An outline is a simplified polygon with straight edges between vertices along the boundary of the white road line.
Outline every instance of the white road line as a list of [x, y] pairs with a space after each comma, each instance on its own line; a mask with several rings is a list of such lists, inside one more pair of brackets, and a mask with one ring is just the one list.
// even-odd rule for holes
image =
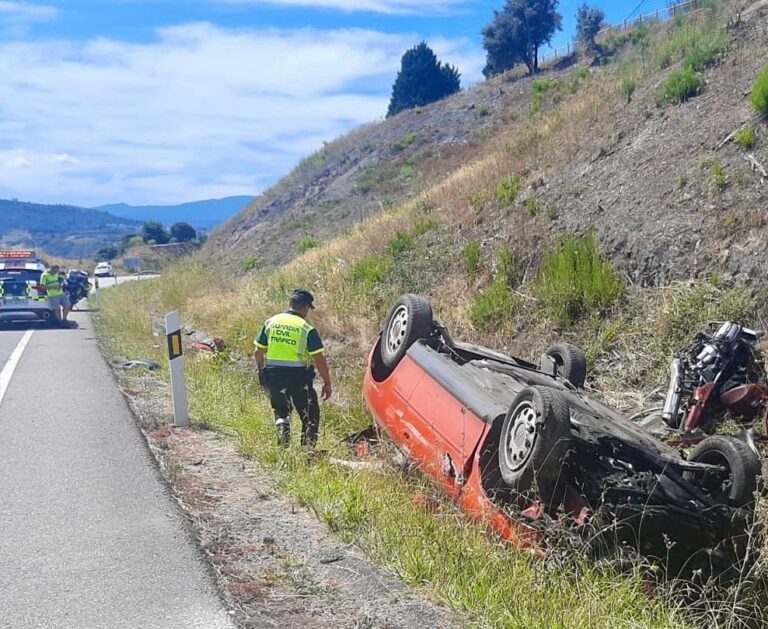
[[5, 365], [0, 373], [0, 404], [2, 402], [19, 361], [35, 330], [28, 330], [24, 335], [10, 356]]

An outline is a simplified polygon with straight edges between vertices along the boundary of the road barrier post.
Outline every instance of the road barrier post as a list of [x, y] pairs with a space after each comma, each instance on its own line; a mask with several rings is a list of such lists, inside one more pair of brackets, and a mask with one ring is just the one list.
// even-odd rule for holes
[[170, 365], [170, 375], [174, 413], [174, 424], [178, 427], [190, 426], [188, 411], [187, 391], [184, 373], [182, 340], [181, 335], [181, 319], [178, 311], [174, 311], [166, 315], [165, 323]]

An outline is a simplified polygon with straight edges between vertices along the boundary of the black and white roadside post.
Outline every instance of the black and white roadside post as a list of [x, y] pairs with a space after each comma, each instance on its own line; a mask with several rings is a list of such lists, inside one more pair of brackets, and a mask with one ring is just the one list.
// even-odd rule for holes
[[165, 323], [170, 365], [170, 376], [174, 413], [174, 424], [178, 427], [189, 426], [189, 421], [186, 384], [184, 373], [180, 315], [178, 311], [174, 311], [166, 315]]

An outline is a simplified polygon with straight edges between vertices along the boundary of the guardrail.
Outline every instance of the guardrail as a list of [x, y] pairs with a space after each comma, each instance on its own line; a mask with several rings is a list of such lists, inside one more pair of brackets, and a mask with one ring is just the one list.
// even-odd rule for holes
[[[688, 0], [675, 4], [626, 20], [622, 23], [605, 27], [597, 34], [596, 39], [604, 38], [611, 34], [626, 32], [644, 23], [653, 22], [660, 22], [672, 19], [679, 13], [692, 14], [706, 9], [702, 7], [703, 0]], [[538, 59], [540, 64], [550, 63], [579, 52], [579, 42], [572, 42], [563, 47], [555, 48]]]

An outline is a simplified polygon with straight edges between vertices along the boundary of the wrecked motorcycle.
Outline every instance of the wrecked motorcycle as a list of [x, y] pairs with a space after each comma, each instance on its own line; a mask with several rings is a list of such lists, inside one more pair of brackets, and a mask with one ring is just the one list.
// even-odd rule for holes
[[699, 429], [707, 433], [714, 432], [728, 415], [746, 428], [751, 427], [762, 414], [764, 426], [767, 421], [766, 410], [768, 406], [768, 383], [763, 356], [758, 347], [758, 342], [764, 335], [763, 331], [752, 330], [730, 321], [709, 323], [706, 329], [698, 334], [695, 341], [677, 354], [671, 364], [670, 382], [662, 412], [662, 419], [670, 428], [687, 434]]
[[89, 281], [88, 274], [83, 271], [72, 269], [67, 274], [64, 283], [64, 288], [70, 300], [72, 309], [82, 300], [87, 298], [92, 286]]

